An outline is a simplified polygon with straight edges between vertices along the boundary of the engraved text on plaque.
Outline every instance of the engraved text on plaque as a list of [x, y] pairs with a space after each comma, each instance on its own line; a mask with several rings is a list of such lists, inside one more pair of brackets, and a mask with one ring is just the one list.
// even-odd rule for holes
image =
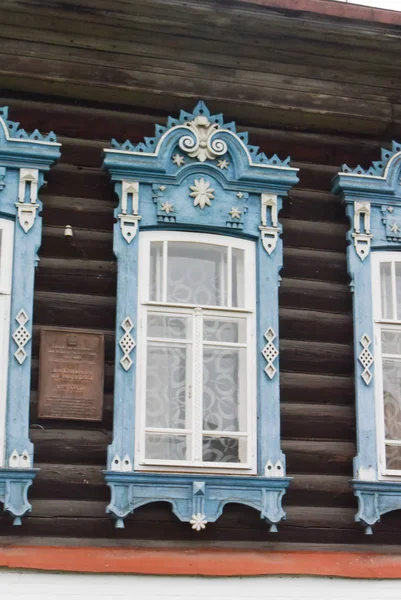
[[39, 394], [38, 417], [43, 418], [100, 421], [102, 417], [104, 365], [104, 339], [103, 334], [91, 331], [44, 327], [41, 332]]

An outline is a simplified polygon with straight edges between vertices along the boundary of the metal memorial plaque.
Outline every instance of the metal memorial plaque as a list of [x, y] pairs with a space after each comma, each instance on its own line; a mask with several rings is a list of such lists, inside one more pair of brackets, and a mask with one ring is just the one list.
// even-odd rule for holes
[[44, 418], [93, 421], [98, 421], [102, 420], [103, 396], [104, 364], [104, 335], [93, 331], [45, 327], [41, 331], [38, 418]]

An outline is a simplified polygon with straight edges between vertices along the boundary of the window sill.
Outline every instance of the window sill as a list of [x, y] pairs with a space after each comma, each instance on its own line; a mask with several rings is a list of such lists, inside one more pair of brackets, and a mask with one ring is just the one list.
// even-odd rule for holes
[[358, 499], [359, 507], [355, 520], [361, 523], [365, 528], [365, 532], [368, 536], [372, 534], [372, 526], [380, 520], [380, 516], [386, 513], [396, 510], [401, 509], [401, 481], [387, 481], [389, 480], [367, 481], [353, 480], [352, 483], [355, 493]]
[[27, 496], [28, 489], [32, 484], [38, 470], [33, 468], [27, 469], [16, 469], [0, 468], [0, 501], [4, 506], [4, 510], [10, 513], [14, 518], [13, 524], [16, 526], [21, 525], [21, 519], [26, 513], [31, 511], [31, 505], [28, 501]]
[[136, 472], [126, 472], [104, 471], [105, 477], [111, 491], [111, 501], [106, 510], [116, 518], [116, 528], [124, 528], [124, 518], [141, 506], [153, 502], [166, 501], [171, 503], [173, 511], [181, 521], [190, 523], [195, 532], [205, 528], [207, 523], [216, 521], [223, 511], [225, 505], [229, 503], [245, 504], [259, 511], [262, 517], [270, 526], [270, 532], [276, 532], [278, 522], [285, 518], [285, 513], [282, 508], [282, 498], [291, 481], [290, 477], [272, 478], [253, 476], [212, 475], [198, 474], [185, 475]]

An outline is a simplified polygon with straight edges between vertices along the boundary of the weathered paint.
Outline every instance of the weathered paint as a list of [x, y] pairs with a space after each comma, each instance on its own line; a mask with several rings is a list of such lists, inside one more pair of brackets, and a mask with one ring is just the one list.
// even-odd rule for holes
[[62, 547], [40, 546], [14, 546], [0, 547], [0, 566], [12, 569], [29, 569], [50, 571], [89, 573], [119, 573], [149, 575], [179, 575], [215, 577], [247, 577], [269, 575], [305, 575], [327, 577], [343, 577], [359, 579], [401, 579], [401, 555], [360, 552], [336, 552], [268, 551], [191, 548], [155, 548], [151, 549], [126, 547]]

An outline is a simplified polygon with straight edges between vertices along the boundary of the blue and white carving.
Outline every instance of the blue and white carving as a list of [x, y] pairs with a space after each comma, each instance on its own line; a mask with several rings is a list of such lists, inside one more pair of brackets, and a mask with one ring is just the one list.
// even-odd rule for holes
[[[285, 473], [285, 459], [280, 447], [280, 422], [278, 345], [279, 341], [278, 304], [279, 272], [282, 266], [282, 244], [278, 216], [289, 189], [298, 182], [297, 169], [290, 167], [289, 158], [282, 161], [275, 155], [269, 158], [256, 147], [248, 144], [248, 133], [237, 131], [234, 123], [225, 123], [223, 115], [211, 113], [203, 102], [199, 102], [191, 114], [182, 110], [178, 119], [170, 117], [166, 126], [156, 125], [155, 135], [134, 146], [129, 140], [122, 143], [112, 140], [112, 147], [105, 150], [104, 168], [111, 174], [120, 203], [114, 216], [122, 222], [114, 226], [114, 250], [118, 263], [117, 329], [121, 332], [121, 325], [128, 314], [138, 333], [143, 325], [137, 323], [138, 303], [138, 251], [141, 230], [154, 230], [207, 233], [241, 237], [254, 242], [256, 251], [256, 273], [259, 298], [256, 330], [257, 382], [257, 414], [255, 420], [257, 447], [254, 470], [244, 474], [234, 470], [226, 474], [212, 469], [189, 469], [181, 473], [140, 468], [136, 455], [140, 441], [135, 439], [135, 421], [136, 383], [139, 346], [139, 333], [136, 347], [121, 346], [121, 340], [117, 340], [118, 359], [115, 364], [114, 415], [113, 441], [108, 452], [108, 463], [105, 477], [111, 491], [111, 500], [107, 510], [116, 520], [116, 527], [122, 527], [124, 518], [144, 504], [167, 500], [179, 519], [188, 523], [195, 532], [200, 532], [219, 517], [228, 503], [245, 504], [257, 510], [273, 531], [285, 514], [282, 508], [282, 498], [290, 482]], [[202, 335], [202, 311], [195, 308], [193, 326], [196, 339]], [[123, 470], [121, 457], [127, 457], [133, 470]], [[132, 221], [129, 237], [125, 231], [128, 215]], [[132, 204], [126, 200], [127, 190], [132, 196]], [[202, 399], [195, 395], [195, 408]], [[273, 471], [266, 465], [274, 465]]]
[[274, 363], [279, 354], [279, 352], [275, 345], [274, 341], [276, 337], [274, 330], [271, 327], [265, 332], [264, 337], [267, 343], [263, 348], [262, 354], [265, 359], [267, 363], [264, 369], [267, 376], [272, 380], [277, 371], [276, 366], [275, 368]]
[[358, 448], [358, 454], [354, 460], [354, 472], [353, 487], [360, 506], [355, 520], [362, 523], [367, 534], [371, 534], [373, 525], [380, 520], [380, 515], [401, 508], [401, 478], [386, 475], [379, 447], [384, 446], [382, 403], [382, 391], [376, 370], [380, 371], [382, 363], [375, 358], [376, 347], [372, 296], [380, 287], [380, 281], [373, 278], [373, 266], [382, 251], [401, 251], [401, 192], [400, 179], [401, 169], [401, 144], [393, 142], [391, 150], [383, 149], [380, 161], [375, 161], [366, 171], [359, 166], [353, 170], [344, 165], [333, 181], [333, 192], [341, 194], [351, 226], [348, 236], [347, 261], [353, 295], [354, 319], [354, 351]]
[[131, 334], [134, 325], [129, 317], [127, 317], [122, 321], [121, 327], [124, 331], [124, 333], [119, 341], [119, 345], [123, 353], [120, 363], [126, 372], [131, 368], [132, 364], [132, 360], [130, 356], [136, 345], [135, 341]]
[[4, 505], [4, 509], [13, 516], [15, 525], [21, 524], [21, 517], [32, 509], [27, 497], [27, 491], [37, 473], [33, 466], [33, 446], [29, 439], [29, 411], [34, 278], [35, 265], [38, 259], [37, 254], [41, 240], [41, 218], [39, 214], [42, 206], [37, 194], [43, 184], [45, 173], [60, 155], [60, 146], [54, 133], [43, 136], [36, 129], [31, 135], [19, 127], [19, 123], [8, 120], [8, 107], [0, 108], [0, 218], [12, 223], [13, 236], [11, 302], [8, 319], [11, 324], [7, 364], [4, 374], [0, 363], [0, 376], [6, 378], [6, 385], [0, 385], [0, 500]]

